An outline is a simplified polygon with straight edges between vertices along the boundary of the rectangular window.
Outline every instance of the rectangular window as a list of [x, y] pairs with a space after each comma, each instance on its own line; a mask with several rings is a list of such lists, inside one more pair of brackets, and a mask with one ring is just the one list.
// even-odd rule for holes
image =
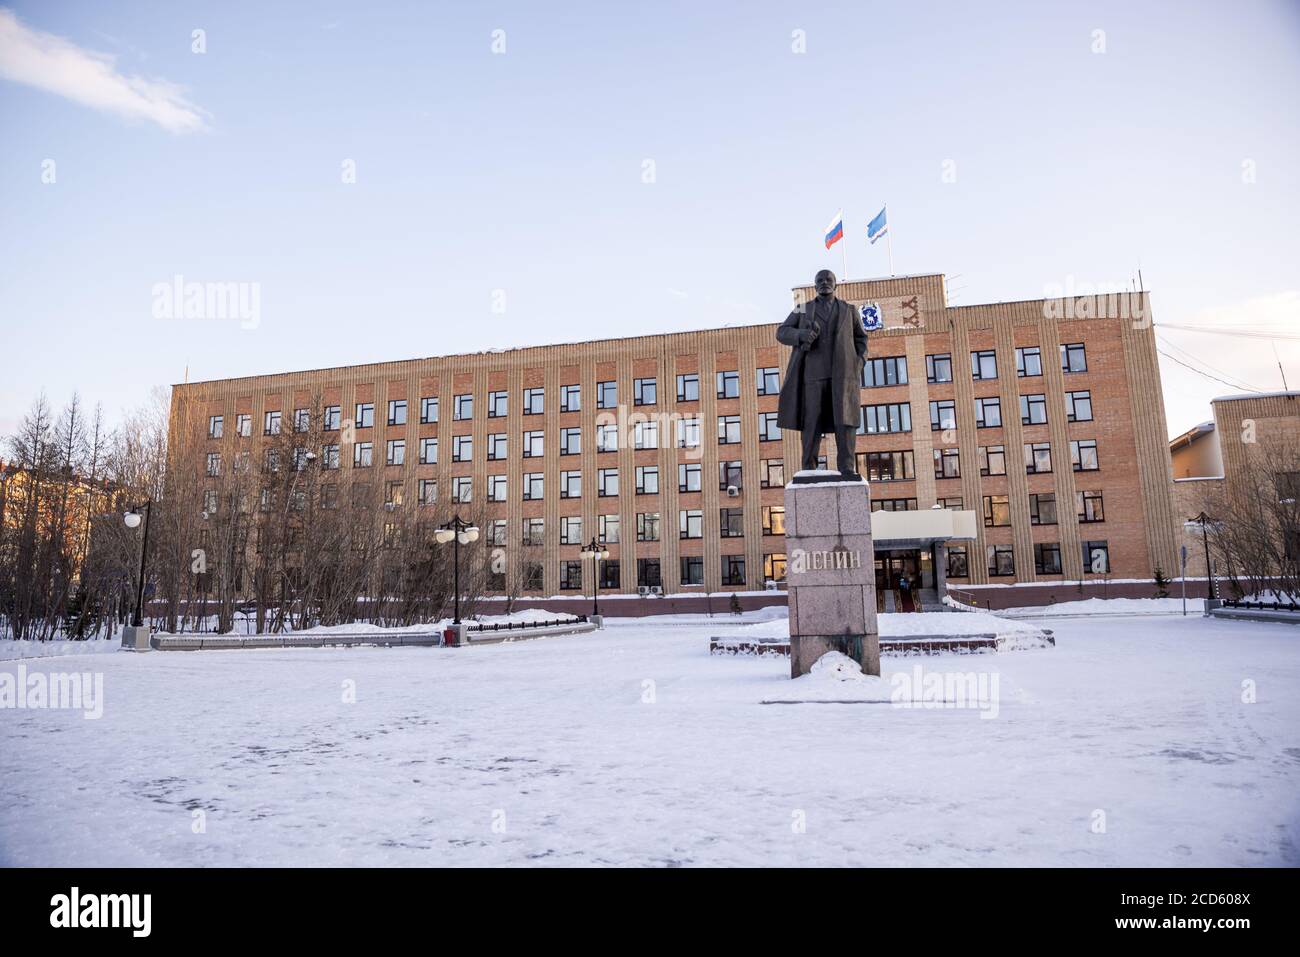
[[1107, 541], [1086, 541], [1082, 543], [1082, 555], [1084, 572], [1094, 574], [1108, 574], [1111, 570]]
[[988, 545], [986, 550], [988, 567], [988, 574], [993, 577], [1001, 577], [1014, 576], [1015, 572], [1013, 549], [1011, 545]]
[[774, 412], [763, 412], [758, 414], [758, 427], [759, 441], [763, 442], [770, 441], [779, 441], [781, 437], [781, 431], [777, 424], [778, 414]]
[[322, 447], [322, 468], [328, 470], [334, 470], [340, 467], [339, 444], [327, 444]]
[[386, 464], [392, 466], [397, 466], [404, 465], [405, 459], [405, 440], [401, 439], [392, 439], [387, 441], [386, 448]]
[[953, 381], [951, 354], [935, 354], [926, 356], [927, 383], [944, 383]]
[[637, 466], [635, 472], [637, 494], [659, 495], [659, 466]]
[[740, 417], [736, 415], [718, 417], [718, 444], [740, 444], [741, 438]]
[[577, 470], [560, 471], [560, 498], [581, 498], [581, 471]]
[[487, 435], [487, 460], [492, 461], [503, 460], [507, 458], [508, 452], [508, 439], [506, 433], [495, 433]]
[[998, 427], [1002, 425], [1000, 405], [1000, 399], [996, 397], [975, 398], [976, 423], [978, 428], [993, 427]]
[[611, 409], [616, 407], [618, 402], [617, 397], [617, 385], [616, 381], [609, 380], [596, 383], [597, 408], [602, 409]]
[[374, 403], [356, 403], [355, 410], [354, 426], [357, 428], [366, 428], [373, 427], [374, 421]]
[[1008, 495], [984, 495], [983, 500], [984, 523], [985, 527], [1006, 527], [1011, 526]]
[[581, 429], [578, 427], [561, 428], [560, 439], [560, 455], [576, 455], [581, 453]]
[[729, 487], [733, 487], [738, 491], [743, 488], [742, 477], [743, 466], [741, 461], [719, 461], [719, 491], [726, 491]]
[[522, 545], [527, 546], [540, 546], [544, 544], [544, 519], [540, 517], [527, 517], [522, 519]]
[[495, 519], [487, 522], [487, 544], [503, 546], [508, 543], [507, 519]]
[[533, 473], [524, 473], [522, 477], [523, 491], [523, 501], [541, 500], [544, 496], [544, 473], [535, 472]]
[[544, 388], [528, 388], [523, 391], [523, 415], [538, 415], [544, 413], [544, 398], [545, 392]]
[[1054, 493], [1034, 493], [1029, 496], [1030, 525], [1056, 525], [1058, 521], [1057, 514], [1056, 502]]
[[760, 474], [760, 488], [779, 488], [785, 486], [784, 471], [784, 459], [764, 459], [759, 462]]
[[1016, 349], [1016, 365], [1018, 377], [1033, 377], [1042, 375], [1041, 355], [1040, 347], [1020, 347]]
[[420, 441], [419, 463], [425, 465], [436, 464], [438, 460], [438, 439], [435, 437], [424, 437]]
[[968, 555], [966, 545], [957, 546], [949, 545], [947, 549], [947, 577], [952, 578], [969, 578]]
[[309, 431], [310, 427], [310, 409], [301, 408], [295, 410], [293, 418], [293, 430], [297, 433], [303, 433]]
[[617, 497], [619, 493], [619, 470], [615, 468], [605, 468], [597, 470], [598, 490], [598, 497]]
[[599, 563], [599, 587], [603, 589], [618, 589], [620, 585], [620, 562], [616, 559], [607, 559]]
[[540, 591], [544, 586], [544, 570], [541, 562], [524, 562], [522, 566], [523, 570], [523, 591]]
[[729, 371], [718, 371], [716, 375], [717, 399], [739, 398], [739, 371]]
[[1035, 573], [1039, 575], [1050, 575], [1061, 574], [1062, 569], [1059, 543], [1034, 543]]
[[504, 417], [508, 416], [508, 392], [503, 390], [489, 392], [487, 398], [487, 414], [489, 418]]
[[994, 350], [971, 351], [971, 360], [972, 378], [976, 380], [989, 380], [997, 378], [996, 355]]
[[471, 461], [472, 457], [472, 435], [467, 434], [453, 436], [453, 450], [452, 461], [457, 462]]
[[918, 509], [918, 503], [916, 498], [884, 498], [871, 500], [871, 511], [912, 511]]
[[997, 446], [979, 447], [978, 454], [981, 476], [1006, 475], [1004, 446]]
[[560, 567], [559, 586], [560, 590], [580, 590], [582, 581], [582, 560], [561, 560]]
[[436, 503], [437, 495], [437, 483], [436, 479], [420, 479], [418, 482], [418, 501], [419, 505], [432, 505]]
[[696, 509], [688, 509], [679, 511], [679, 539], [693, 539], [702, 538], [702, 510]]
[[388, 412], [387, 425], [392, 426], [407, 424], [407, 401], [404, 399], [395, 399], [388, 402]]
[[862, 387], [867, 388], [882, 387], [907, 384], [908, 380], [905, 356], [888, 356], [890, 357], [870, 358], [865, 361], [862, 374]]
[[1045, 395], [1041, 394], [1019, 395], [1019, 402], [1022, 425], [1043, 424], [1047, 422], [1047, 413]]
[[930, 400], [929, 405], [930, 419], [932, 431], [944, 431], [956, 429], [955, 406], [954, 400]]
[[764, 565], [764, 581], [781, 582], [786, 581], [787, 569], [787, 557], [785, 553], [771, 553], [763, 555]]
[[598, 516], [598, 525], [597, 542], [604, 544], [617, 544], [620, 539], [620, 516], [616, 514], [604, 514]]
[[582, 520], [581, 516], [561, 516], [560, 521], [560, 545], [583, 545]]
[[1093, 471], [1099, 469], [1098, 453], [1096, 440], [1087, 439], [1085, 440], [1072, 440], [1070, 444], [1072, 469], [1076, 471]]
[[940, 508], [953, 509], [959, 510], [964, 508], [962, 496], [956, 497], [940, 497], [936, 499], [936, 503]]
[[544, 454], [544, 430], [536, 430], [523, 433], [523, 457], [542, 457]]
[[933, 449], [934, 469], [934, 475], [936, 479], [951, 478], [960, 478], [960, 458], [959, 449], [955, 448]]
[[487, 476], [487, 501], [492, 502], [504, 502], [508, 500], [508, 477], [503, 474], [492, 474]]
[[1090, 390], [1066, 392], [1067, 421], [1071, 422], [1082, 421], [1092, 421], [1094, 417]]
[[911, 449], [899, 451], [871, 452], [857, 453], [858, 471], [870, 481], [897, 481], [914, 479], [914, 453]]
[[334, 509], [338, 508], [338, 486], [335, 484], [330, 483], [320, 485], [320, 507], [323, 509]]
[[209, 417], [208, 438], [221, 438], [223, 435], [223, 416], [219, 415]]
[[[240, 437], [249, 437], [251, 434], [251, 414], [236, 414], [236, 434]], [[334, 409], [334, 429], [338, 429], [338, 416], [339, 406], [327, 407], [327, 415], [330, 408]], [[328, 423], [326, 428], [329, 428]]]
[[701, 444], [701, 424], [698, 416], [692, 417], [683, 417], [676, 420], [677, 442], [677, 448], [698, 448]]
[[681, 556], [680, 561], [680, 584], [685, 585], [702, 585], [704, 580], [703, 569], [703, 556]]
[[438, 397], [421, 397], [421, 409], [420, 420], [421, 424], [437, 423], [438, 419]]
[[719, 530], [720, 537], [726, 538], [731, 537], [743, 537], [744, 532], [743, 509], [739, 508], [719, 508], [720, 522]]
[[473, 418], [473, 394], [461, 394], [454, 396], [453, 420], [468, 420]]
[[699, 401], [699, 374], [692, 373], [690, 374], [680, 374], [676, 376], [677, 402], [694, 402]]
[[266, 411], [264, 417], [264, 435], [276, 435], [280, 434], [281, 428], [281, 412], [277, 410], [275, 411]]
[[1083, 523], [1094, 523], [1104, 521], [1103, 493], [1098, 490], [1076, 492], [1076, 507], [1078, 522]]
[[1070, 344], [1060, 344], [1060, 350], [1062, 371], [1066, 373], [1087, 372], [1087, 366], [1085, 345], [1081, 343], [1072, 343]]
[[567, 385], [561, 386], [560, 397], [560, 412], [576, 412], [581, 410], [581, 386], [576, 384]]
[[726, 586], [742, 586], [746, 584], [745, 569], [745, 560], [743, 555], [722, 555], [721, 560], [721, 585]]
[[698, 463], [679, 463], [679, 492], [697, 492], [701, 490], [702, 465]]
[[371, 442], [356, 442], [354, 445], [354, 467], [370, 467], [373, 463], [373, 446]]
[[762, 507], [761, 512], [763, 535], [785, 535], [784, 526], [785, 510], [784, 506], [776, 506], [768, 505]]
[[633, 380], [634, 404], [638, 406], [657, 404], [657, 379], [652, 378], [637, 378]]
[[392, 508], [402, 507], [404, 499], [404, 482], [400, 481], [391, 481], [386, 484], [386, 495], [385, 504]]
[[637, 558], [637, 586], [654, 587], [662, 587], [661, 569], [660, 560], [656, 558]]
[[619, 449], [617, 423], [603, 423], [596, 426], [596, 452], [615, 452]]
[[779, 367], [766, 367], [757, 369], [757, 395], [778, 395], [780, 391], [780, 378]]
[[652, 513], [637, 513], [636, 519], [637, 525], [637, 542], [656, 542], [660, 540], [660, 513], [654, 512]]
[[206, 475], [210, 477], [219, 477], [221, 470], [221, 456], [219, 452], [208, 452], [206, 459]]
[[1049, 442], [1024, 444], [1024, 461], [1027, 474], [1037, 474], [1050, 473], [1052, 469], [1051, 453]]
[[904, 432], [911, 432], [910, 403], [894, 403], [891, 404], [861, 406], [858, 434], [874, 434]]
[[638, 421], [633, 424], [633, 448], [639, 450], [659, 448], [659, 424], [657, 420], [652, 419], [647, 421]]

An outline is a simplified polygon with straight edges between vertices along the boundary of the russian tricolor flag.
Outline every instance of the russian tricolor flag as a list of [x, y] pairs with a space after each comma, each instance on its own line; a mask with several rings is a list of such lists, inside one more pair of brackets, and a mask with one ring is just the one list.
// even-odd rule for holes
[[828, 250], [837, 242], [843, 238], [843, 225], [842, 210], [840, 210], [827, 229], [825, 236], [825, 245]]

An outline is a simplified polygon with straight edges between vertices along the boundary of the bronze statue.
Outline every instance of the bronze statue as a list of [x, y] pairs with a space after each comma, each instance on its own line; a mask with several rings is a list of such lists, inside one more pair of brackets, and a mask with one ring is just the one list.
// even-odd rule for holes
[[847, 479], [857, 479], [855, 438], [860, 416], [860, 385], [867, 348], [867, 334], [854, 306], [834, 296], [838, 280], [830, 270], [821, 270], [814, 279], [815, 299], [794, 309], [776, 332], [777, 340], [793, 349], [780, 395], [778, 409], [778, 427], [802, 431], [802, 470], [816, 469], [818, 444], [823, 433], [835, 433], [838, 471]]

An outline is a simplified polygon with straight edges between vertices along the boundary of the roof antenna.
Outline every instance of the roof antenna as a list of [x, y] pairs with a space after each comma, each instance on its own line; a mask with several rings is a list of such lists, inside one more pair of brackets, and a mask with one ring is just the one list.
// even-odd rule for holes
[[1290, 391], [1287, 382], [1284, 369], [1279, 356], [1275, 340], [1270, 339], [1283, 383], [1284, 391]]

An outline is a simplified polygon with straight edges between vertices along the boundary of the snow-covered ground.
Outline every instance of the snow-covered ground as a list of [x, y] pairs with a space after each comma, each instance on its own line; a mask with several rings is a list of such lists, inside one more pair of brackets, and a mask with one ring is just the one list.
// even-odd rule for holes
[[[1300, 855], [1300, 629], [1189, 616], [1056, 620], [1056, 649], [977, 656], [886, 658], [882, 683], [855, 681], [830, 668], [792, 683], [786, 658], [709, 656], [707, 646], [717, 620], [668, 626], [653, 619], [612, 619], [601, 633], [462, 649], [372, 648], [132, 654], [36, 659], [0, 665], [0, 671], [50, 674], [77, 668], [104, 674], [104, 717], [86, 721], [78, 711], [0, 709], [0, 864], [15, 865], [1037, 865], [1298, 865]], [[896, 707], [880, 692], [920, 678], [932, 672], [971, 673], [997, 692], [997, 708]], [[845, 685], [858, 686], [850, 704], [834, 704]]]
[[91, 639], [83, 641], [56, 640], [50, 641], [36, 641], [5, 639], [0, 641], [0, 661], [36, 657], [55, 657], [116, 652], [120, 650], [121, 640], [120, 635], [112, 639]]
[[[1084, 615], [1091, 616], [1116, 615], [1181, 615], [1185, 604], [1180, 597], [1157, 598], [1091, 598], [1037, 606], [1026, 606], [997, 610], [996, 615], [1011, 617], [1051, 617]], [[1188, 616], [1204, 614], [1204, 599], [1188, 598], [1185, 603]]]

